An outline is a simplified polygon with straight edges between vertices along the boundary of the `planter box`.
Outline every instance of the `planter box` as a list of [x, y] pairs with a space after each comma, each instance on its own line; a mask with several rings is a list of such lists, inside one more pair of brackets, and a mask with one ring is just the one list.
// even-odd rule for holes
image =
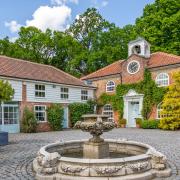
[[8, 143], [8, 132], [0, 132], [0, 145], [7, 145]]

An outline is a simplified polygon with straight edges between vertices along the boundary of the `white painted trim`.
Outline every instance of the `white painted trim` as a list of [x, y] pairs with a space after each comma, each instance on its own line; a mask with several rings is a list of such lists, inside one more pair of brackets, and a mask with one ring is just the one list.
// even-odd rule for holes
[[15, 81], [19, 80], [23, 82], [27, 82], [36, 83], [50, 85], [57, 85], [69, 87], [79, 88], [90, 89], [94, 89], [92, 90], [96, 89], [96, 87], [92, 87], [80, 86], [81, 85], [78, 86], [65, 84], [50, 82], [36, 80], [32, 80], [19, 78], [8, 77], [4, 76], [0, 76], [0, 78], [7, 80], [15, 80]]
[[[46, 105], [37, 104], [39, 105], [34, 105], [34, 115], [36, 113], [35, 108], [36, 107], [38, 106], [45, 107], [45, 121], [38, 121], [37, 119], [37, 123], [43, 123], [47, 122], [47, 114], [46, 109], [47, 109]], [[36, 116], [35, 115], [35, 117], [36, 117]]]
[[105, 104], [103, 107], [102, 115], [103, 114], [105, 113], [103, 112], [110, 112], [106, 110], [104, 110], [105, 105], [106, 106], [111, 106], [112, 110], [112, 118], [109, 118], [114, 120], [114, 112], [111, 104]]
[[129, 90], [127, 94], [123, 96], [124, 103], [124, 107], [123, 118], [125, 118], [127, 121], [127, 126], [128, 128], [129, 118], [129, 102], [139, 102], [139, 116], [137, 117], [142, 118], [141, 112], [143, 107], [143, 99], [144, 95], [142, 94], [135, 93], [137, 92], [133, 90]]
[[[116, 85], [114, 81], [112, 80], [110, 80], [106, 83], [106, 92], [114, 92], [115, 90]], [[113, 87], [115, 88], [111, 91], [107, 90], [109, 88], [107, 87], [111, 87], [111, 86], [108, 86], [109, 81], [110, 82], [113, 82], [115, 84], [112, 86]]]
[[[127, 70], [129, 74], [137, 74], [135, 73], [139, 72], [140, 68], [140, 63], [138, 61], [134, 60], [133, 60], [129, 62], [127, 66]], [[132, 62], [136, 62], [138, 65], [138, 70], [136, 72], [132, 73], [129, 71], [129, 66]]]
[[[162, 103], [161, 101], [156, 107], [156, 119], [162, 119], [158, 117], [158, 111], [159, 113], [158, 107], [163, 104]], [[161, 108], [161, 110], [162, 110], [162, 109]]]

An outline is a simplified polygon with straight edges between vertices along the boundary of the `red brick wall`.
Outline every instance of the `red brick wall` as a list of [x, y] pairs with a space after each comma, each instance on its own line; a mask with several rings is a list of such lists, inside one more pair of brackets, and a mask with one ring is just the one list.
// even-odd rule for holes
[[[134, 55], [132, 55], [129, 59], [124, 62], [122, 68], [122, 83], [125, 84], [136, 83], [142, 80], [143, 80], [144, 74], [144, 70], [147, 66], [148, 59]], [[117, 77], [102, 77], [101, 79], [95, 80], [93, 81], [93, 85], [97, 87], [96, 94], [97, 99], [102, 93], [106, 92], [106, 83], [110, 80], [114, 81], [116, 84], [117, 85], [121, 83], [121, 79], [120, 75], [115, 76]], [[174, 72], [179, 71], [180, 71], [180, 67], [176, 67], [170, 68], [170, 65], [169, 67], [156, 69], [152, 70], [151, 68], [152, 77], [155, 81], [157, 75], [162, 72], [165, 72], [169, 74], [169, 83], [172, 84], [173, 80], [172, 76]], [[127, 66], [130, 61], [133, 61], [131, 60], [135, 60], [139, 62], [140, 64], [140, 70], [135, 74], [129, 74], [127, 70]], [[156, 107], [155, 105], [152, 109], [152, 110], [149, 117], [151, 119], [156, 119], [157, 117], [157, 112]], [[114, 112], [114, 118], [117, 123], [119, 118], [118, 112]], [[108, 94], [114, 94], [115, 92], [111, 93]], [[100, 111], [99, 113], [101, 113]]]
[[172, 84], [173, 82], [173, 74], [178, 71], [180, 71], [180, 67], [174, 68], [168, 68], [168, 66], [165, 70], [165, 68], [156, 70], [152, 70], [151, 74], [152, 72], [152, 78], [155, 80], [158, 74], [161, 73], [168, 73], [169, 77], [169, 83]]
[[[136, 83], [142, 80], [143, 80], [144, 74], [144, 70], [147, 65], [146, 65], [148, 60], [143, 58], [144, 57], [135, 56], [137, 55], [132, 55], [129, 59], [124, 62], [122, 68], [122, 84], [127, 84]], [[140, 65], [140, 68], [138, 72], [134, 74], [132, 74], [128, 73], [127, 69], [127, 65], [128, 67], [129, 62], [134, 61], [132, 60], [138, 61]]]
[[[111, 76], [103, 78], [98, 80], [94, 80], [93, 83], [94, 86], [98, 88], [97, 89], [95, 93], [95, 95], [97, 98], [104, 92], [106, 92], [106, 86], [107, 82], [111, 80], [112, 81], [114, 81], [116, 86], [121, 83], [121, 80], [120, 75], [115, 76], [117, 77], [109, 77]], [[108, 94], [114, 94], [115, 92], [115, 91], [113, 92], [108, 92]]]

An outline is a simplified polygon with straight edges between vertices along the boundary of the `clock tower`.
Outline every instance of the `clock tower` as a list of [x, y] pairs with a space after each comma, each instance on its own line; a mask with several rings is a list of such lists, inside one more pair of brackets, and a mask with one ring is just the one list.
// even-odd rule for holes
[[140, 56], [142, 56], [146, 58], [149, 58], [150, 56], [150, 44], [144, 39], [140, 37], [136, 38], [138, 39], [129, 42], [128, 45], [128, 56], [131, 56], [132, 54], [136, 54]]

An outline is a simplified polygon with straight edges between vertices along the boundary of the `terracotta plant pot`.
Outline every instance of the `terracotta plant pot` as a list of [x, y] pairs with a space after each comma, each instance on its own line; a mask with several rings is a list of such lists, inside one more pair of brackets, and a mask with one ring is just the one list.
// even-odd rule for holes
[[121, 124], [121, 128], [125, 128], [127, 126], [125, 124]]
[[140, 124], [136, 124], [136, 128], [141, 128]]

